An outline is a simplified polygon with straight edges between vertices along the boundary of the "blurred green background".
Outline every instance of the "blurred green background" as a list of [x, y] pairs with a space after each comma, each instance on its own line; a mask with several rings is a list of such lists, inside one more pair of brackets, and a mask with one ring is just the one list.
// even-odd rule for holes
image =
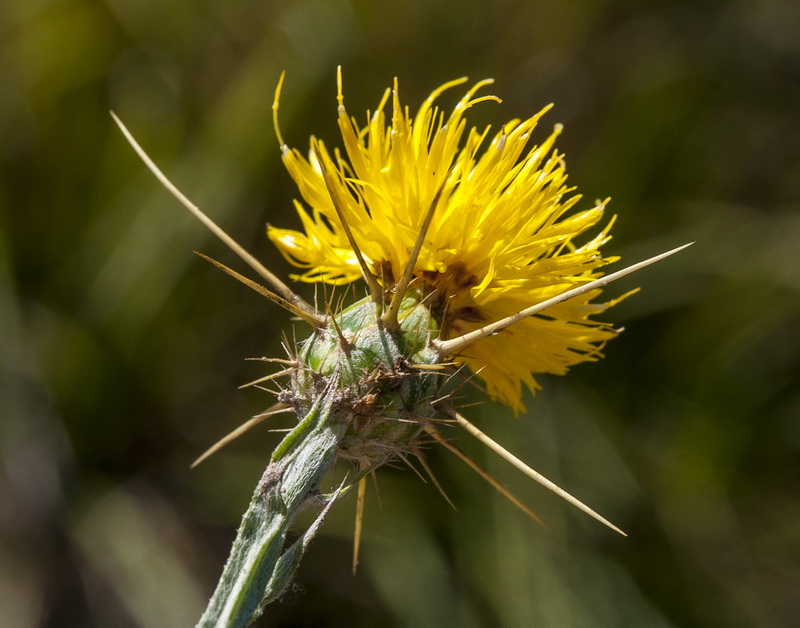
[[625, 540], [567, 506], [461, 434], [461, 445], [545, 518], [553, 530], [535, 525], [444, 450], [430, 450], [430, 462], [459, 511], [406, 469], [384, 469], [368, 499], [362, 569], [349, 575], [354, 499], [336, 507], [297, 575], [296, 587], [258, 623], [262, 626], [790, 626], [800, 617], [800, 6], [791, 0], [714, 2], [526, 1], [211, 0], [5, 0], [0, 6], [0, 418], [0, 626], [190, 626], [197, 620], [216, 582], [242, 512], [279, 436], [262, 426], [191, 472], [188, 464], [218, 438], [273, 402], [265, 392], [236, 387], [265, 373], [244, 357], [281, 355], [280, 333], [292, 329], [286, 314], [191, 254], [194, 249], [243, 267], [160, 187], [127, 146], [107, 113], [114, 109], [169, 176], [239, 241], [283, 277], [290, 271], [265, 238], [264, 225], [299, 226], [290, 203], [297, 194], [280, 161], [269, 108], [280, 71], [288, 71], [281, 112], [286, 142], [304, 149], [312, 132], [336, 146], [335, 67], [344, 66], [347, 104], [354, 115], [374, 106], [395, 75], [412, 110], [435, 87], [453, 77], [494, 78], [503, 103], [477, 106], [469, 120], [480, 125], [529, 115], [552, 101], [541, 136], [557, 121], [567, 126], [558, 146], [566, 153], [572, 181], [589, 201], [610, 195], [619, 218], [608, 251], [631, 262], [694, 239], [695, 247], [608, 290], [644, 289], [606, 317], [627, 331], [608, 346], [605, 361], [576, 367], [566, 378], [550, 378], [519, 420], [497, 403], [469, 408], [467, 415], [506, 446], [630, 532]]

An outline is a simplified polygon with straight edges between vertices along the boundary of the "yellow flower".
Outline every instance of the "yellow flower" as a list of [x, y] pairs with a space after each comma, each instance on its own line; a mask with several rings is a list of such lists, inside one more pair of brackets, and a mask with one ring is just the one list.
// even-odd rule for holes
[[[362, 127], [344, 110], [341, 73], [338, 77], [338, 117], [346, 158], [337, 150], [331, 154], [320, 140], [312, 138], [309, 158], [285, 145], [275, 122], [285, 164], [310, 211], [295, 201], [304, 232], [268, 227], [268, 236], [290, 262], [308, 271], [294, 278], [307, 282], [348, 283], [361, 277], [360, 267], [332, 200], [333, 194], [370, 271], [386, 291], [400, 278], [430, 207], [436, 201], [433, 217], [414, 268], [414, 287], [441, 326], [441, 338], [461, 335], [602, 276], [598, 268], [617, 259], [601, 257], [599, 248], [608, 241], [611, 222], [593, 236], [581, 242], [577, 239], [600, 222], [607, 201], [579, 211], [572, 210], [580, 199], [567, 184], [563, 156], [553, 148], [562, 126], [558, 125], [540, 145], [532, 145], [531, 135], [547, 108], [527, 120], [511, 120], [490, 138], [490, 129], [466, 131], [465, 111], [480, 101], [500, 101], [496, 96], [475, 96], [490, 80], [479, 82], [466, 93], [448, 116], [434, 104], [444, 90], [463, 84], [467, 79], [453, 80], [434, 91], [413, 117], [400, 102], [397, 80]], [[603, 344], [617, 334], [609, 325], [589, 319], [612, 303], [591, 303], [601, 290], [590, 291], [473, 344], [456, 360], [465, 363], [484, 380], [488, 393], [520, 411], [522, 383], [533, 392], [539, 387], [535, 373], [563, 374], [573, 364], [598, 358]], [[393, 104], [390, 121], [385, 110], [390, 97]], [[326, 184], [320, 159], [329, 175]]]

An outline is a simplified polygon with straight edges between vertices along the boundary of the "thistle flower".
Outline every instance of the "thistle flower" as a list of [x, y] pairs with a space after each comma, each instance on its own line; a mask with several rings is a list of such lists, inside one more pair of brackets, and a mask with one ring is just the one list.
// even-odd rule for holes
[[[345, 112], [339, 72], [339, 123], [348, 160], [313, 138], [308, 159], [284, 144], [277, 122], [279, 83], [273, 110], [284, 162], [311, 211], [296, 204], [305, 233], [269, 227], [269, 236], [289, 260], [307, 270], [298, 279], [339, 285], [363, 278], [370, 295], [338, 312], [321, 312], [301, 298], [217, 226], [164, 176], [114, 115], [130, 144], [166, 188], [270, 285], [269, 289], [206, 257], [218, 267], [303, 320], [312, 328], [308, 338], [287, 349], [287, 358], [261, 358], [281, 369], [252, 383], [288, 378], [274, 406], [218, 442], [197, 462], [254, 425], [279, 412], [295, 412], [299, 421], [273, 452], [240, 527], [233, 550], [199, 626], [245, 626], [284, 591], [328, 511], [341, 496], [358, 486], [354, 567], [357, 561], [366, 476], [388, 461], [416, 457], [438, 486], [424, 458], [424, 448], [437, 442], [454, 453], [527, 514], [537, 517], [442, 434], [449, 425], [458, 425], [535, 480], [616, 531], [621, 530], [511, 454], [462, 416], [451, 402], [447, 386], [461, 362], [483, 378], [489, 393], [519, 411], [522, 386], [537, 389], [534, 373], [564, 373], [572, 364], [597, 358], [602, 345], [617, 332], [590, 317], [614, 304], [593, 302], [606, 284], [676, 252], [683, 246], [603, 277], [598, 269], [617, 258], [602, 257], [598, 250], [608, 239], [611, 222], [584, 241], [584, 234], [600, 223], [606, 202], [571, 214], [580, 197], [569, 193], [562, 158], [553, 148], [560, 126], [539, 146], [531, 146], [531, 134], [544, 111], [524, 121], [509, 121], [489, 140], [489, 129], [466, 131], [465, 112], [479, 102], [498, 98], [476, 94], [488, 81], [475, 84], [447, 117], [434, 104], [442, 92], [465, 81], [453, 81], [433, 92], [413, 118], [401, 105], [396, 81], [362, 129]], [[339, 459], [352, 462], [355, 470], [330, 494], [321, 493], [324, 476]], [[300, 509], [323, 505], [315, 522], [287, 547], [287, 533]], [[383, 112], [391, 95], [391, 124]]]
[[[562, 127], [558, 125], [540, 145], [533, 145], [533, 133], [548, 107], [524, 121], [510, 120], [491, 137], [490, 130], [467, 129], [465, 114], [474, 104], [500, 99], [476, 94], [493, 81], [483, 80], [468, 90], [448, 116], [435, 105], [442, 92], [465, 83], [466, 79], [453, 80], [434, 91], [413, 117], [401, 103], [396, 80], [362, 128], [345, 110], [340, 71], [338, 78], [338, 121], [346, 154], [330, 153], [322, 141], [312, 138], [309, 158], [285, 145], [275, 120], [285, 164], [310, 210], [295, 202], [305, 233], [269, 226], [268, 236], [291, 263], [308, 270], [294, 279], [340, 285], [362, 278], [356, 254], [343, 227], [348, 224], [369, 271], [389, 294], [403, 272], [430, 208], [436, 205], [412, 271], [412, 285], [433, 314], [442, 339], [461, 335], [600, 277], [599, 268], [618, 258], [601, 256], [600, 247], [608, 241], [612, 220], [593, 237], [580, 239], [603, 219], [606, 201], [571, 214], [581, 197], [570, 193], [563, 157], [553, 147]], [[598, 358], [603, 344], [617, 333], [608, 325], [590, 319], [613, 303], [592, 303], [601, 290], [592, 290], [548, 310], [546, 316], [530, 316], [502, 334], [481, 339], [454, 360], [469, 365], [485, 382], [488, 393], [519, 411], [523, 383], [533, 392], [539, 387], [535, 373], [564, 374], [570, 365]], [[385, 111], [391, 99], [391, 115]]]

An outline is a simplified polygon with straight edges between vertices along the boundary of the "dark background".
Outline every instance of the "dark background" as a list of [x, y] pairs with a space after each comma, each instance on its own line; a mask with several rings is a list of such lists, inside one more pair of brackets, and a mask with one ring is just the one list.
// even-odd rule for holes
[[430, 461], [458, 511], [407, 469], [384, 469], [368, 498], [362, 570], [349, 574], [354, 500], [335, 507], [284, 602], [270, 607], [262, 626], [786, 626], [800, 617], [800, 250], [800, 4], [789, 0], [752, 2], [486, 1], [248, 0], [5, 0], [0, 7], [0, 407], [0, 624], [4, 626], [193, 626], [216, 582], [242, 512], [279, 436], [263, 426], [192, 471], [188, 464], [218, 438], [273, 401], [265, 392], [236, 387], [266, 372], [243, 357], [281, 355], [280, 333], [292, 329], [286, 314], [191, 254], [195, 248], [242, 270], [243, 266], [160, 187], [127, 146], [107, 113], [114, 109], [177, 185], [281, 277], [291, 271], [265, 238], [264, 223], [298, 227], [290, 202], [297, 194], [280, 161], [269, 108], [280, 71], [288, 71], [281, 112], [286, 142], [304, 149], [312, 132], [336, 146], [335, 67], [343, 65], [348, 110], [361, 117], [397, 75], [404, 103], [414, 109], [434, 87], [457, 76], [494, 77], [502, 105], [484, 104], [469, 113], [477, 125], [528, 116], [553, 101], [540, 140], [556, 121], [567, 125], [558, 147], [566, 153], [572, 182], [586, 197], [582, 206], [608, 195], [619, 218], [608, 251], [631, 262], [694, 239], [695, 247], [607, 290], [612, 296], [639, 285], [644, 289], [606, 315], [628, 331], [608, 346], [606, 360], [577, 367], [566, 378], [550, 378], [519, 419], [494, 402], [465, 410], [483, 429], [629, 532], [625, 540], [571, 508], [462, 435], [458, 442], [545, 518], [553, 530], [533, 524], [446, 451], [431, 450]]

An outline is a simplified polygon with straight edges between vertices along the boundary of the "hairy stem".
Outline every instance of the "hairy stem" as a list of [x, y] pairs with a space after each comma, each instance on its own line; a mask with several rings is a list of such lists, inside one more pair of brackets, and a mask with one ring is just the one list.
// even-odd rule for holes
[[341, 489], [330, 498], [326, 507], [307, 531], [289, 548], [285, 549], [286, 535], [297, 513], [306, 506], [320, 502], [319, 483], [334, 462], [348, 422], [347, 418], [332, 410], [332, 394], [323, 394], [315, 402], [305, 416], [277, 448], [256, 489], [249, 507], [244, 516], [226, 566], [205, 612], [198, 623], [198, 628], [237, 628], [246, 626], [259, 615], [264, 605], [279, 597], [288, 585], [306, 548]]

